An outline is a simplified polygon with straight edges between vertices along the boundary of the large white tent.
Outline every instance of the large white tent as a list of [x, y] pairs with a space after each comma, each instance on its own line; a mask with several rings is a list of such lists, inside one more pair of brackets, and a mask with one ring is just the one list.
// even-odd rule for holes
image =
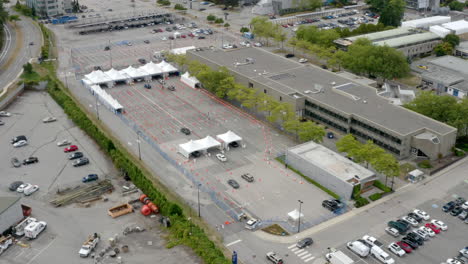
[[151, 77], [150, 76], [149, 73], [148, 73], [140, 68], [135, 68], [131, 66], [128, 67], [120, 71], [122, 73], [127, 75], [132, 79], [144, 79], [146, 80]]
[[301, 213], [298, 213], [300, 212], [296, 209], [294, 209], [294, 210], [288, 213], [288, 218], [291, 220], [296, 221], [300, 218], [299, 217], [303, 218], [305, 216]]
[[161, 68], [164, 73], [173, 73], [178, 71], [178, 69], [173, 66], [165, 61], [163, 61], [158, 64], [157, 65]]
[[207, 150], [214, 147], [220, 147], [221, 145], [221, 143], [217, 141], [217, 140], [210, 136], [206, 136], [206, 137], [197, 141], [203, 146], [205, 150]]
[[110, 87], [112, 87], [113, 83], [113, 81], [110, 77], [100, 70], [97, 70], [85, 75], [85, 78], [91, 82], [93, 84], [105, 84]]
[[216, 137], [221, 143], [222, 141], [222, 146], [223, 148], [227, 148], [230, 143], [234, 142], [238, 142], [242, 141], [242, 138], [230, 130], [226, 132], [227, 133], [217, 135]]
[[151, 62], [148, 63], [141, 67], [139, 68], [141, 69], [149, 74], [149, 75], [154, 76], [161, 75], [163, 72], [163, 70], [156, 64], [151, 61]]
[[179, 144], [179, 148], [178, 152], [180, 153], [187, 158], [189, 158], [192, 153], [196, 151], [202, 152], [206, 152], [209, 149], [215, 147], [220, 147], [221, 143], [216, 140], [212, 137], [210, 136], [206, 136], [205, 138], [197, 140], [191, 140], [188, 142], [181, 144]]
[[97, 96], [99, 101], [108, 108], [115, 113], [119, 112], [123, 110], [123, 106], [116, 100], [110, 95], [103, 90], [99, 85], [91, 85], [93, 86], [88, 86], [90, 90], [91, 93], [95, 96]]
[[200, 83], [198, 79], [196, 77], [192, 76], [187, 72], [182, 75], [181, 76], [180, 81], [186, 84], [190, 87], [193, 88], [197, 88]]
[[130, 77], [124, 73], [121, 72], [112, 68], [110, 70], [103, 72], [110, 78], [111, 78], [113, 82], [126, 81], [127, 83], [130, 79]]

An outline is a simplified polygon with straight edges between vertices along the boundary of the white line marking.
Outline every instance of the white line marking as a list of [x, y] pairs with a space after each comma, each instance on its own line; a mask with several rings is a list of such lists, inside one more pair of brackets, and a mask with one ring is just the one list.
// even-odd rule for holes
[[291, 249], [292, 252], [294, 252], [300, 249], [296, 248], [298, 247]]
[[32, 258], [31, 258], [27, 264], [29, 264], [34, 261], [35, 258], [39, 256], [42, 252], [49, 248], [51, 245], [55, 240], [55, 237], [47, 246], [39, 251], [37, 255], [36, 255]]
[[305, 260], [304, 262], [307, 262], [305, 263], [309, 262], [309, 261], [314, 259], [316, 257], [314, 256], [310, 258]]
[[294, 244], [290, 246], [287, 248], [290, 249], [296, 246], [296, 244]]
[[242, 240], [239, 239], [239, 240], [234, 241], [228, 244], [226, 244], [227, 247], [231, 246], [242, 241]]
[[303, 260], [311, 256], [313, 254], [308, 254], [306, 255], [301, 257], [302, 260], [303, 258]]
[[293, 253], [298, 254], [301, 252], [305, 250], [303, 249], [301, 249], [299, 250]]
[[304, 256], [302, 255], [308, 254], [308, 251], [305, 251], [297, 255], [299, 257]]

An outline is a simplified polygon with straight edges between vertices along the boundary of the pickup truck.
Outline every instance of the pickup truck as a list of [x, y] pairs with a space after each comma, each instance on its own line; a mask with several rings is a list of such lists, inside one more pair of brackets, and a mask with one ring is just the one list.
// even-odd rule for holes
[[89, 255], [94, 249], [97, 245], [100, 239], [99, 235], [97, 233], [93, 233], [95, 234], [89, 236], [88, 238], [83, 244], [79, 252], [80, 257], [88, 257]]

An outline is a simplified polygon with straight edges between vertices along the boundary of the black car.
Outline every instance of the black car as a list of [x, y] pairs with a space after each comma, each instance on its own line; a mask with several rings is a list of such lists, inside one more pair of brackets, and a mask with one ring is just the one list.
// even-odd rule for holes
[[144, 40], [145, 45], [146, 44], [149, 44], [151, 42], [148, 40]]
[[233, 142], [232, 142], [228, 145], [231, 147], [235, 148], [239, 147], [239, 143], [235, 141]]
[[454, 200], [455, 204], [459, 206], [463, 204], [463, 202], [464, 204], [466, 200], [464, 198], [460, 197], [458, 197], [455, 201]]
[[168, 27], [164, 29], [167, 31], [170, 32], [172, 31], [172, 28]]
[[308, 237], [303, 239], [298, 242], [297, 241], [296, 247], [300, 249], [304, 248], [313, 244], [313, 242], [312, 238]]
[[25, 182], [21, 181], [16, 181], [12, 183], [11, 183], [9, 187], [9, 190], [12, 191], [16, 191], [20, 185], [21, 185]]
[[151, 89], [152, 88], [150, 84], [144, 84], [144, 88], [149, 89]]
[[145, 64], [146, 62], [147, 61], [143, 58], [139, 58], [141, 59], [138, 59], [138, 62], [142, 63], [140, 64]]
[[291, 58], [295, 56], [294, 54], [288, 53], [290, 54], [286, 54], [285, 57], [287, 58]]
[[327, 209], [331, 211], [334, 211], [339, 208], [336, 202], [335, 202], [331, 200], [325, 200], [322, 202], [322, 206]]
[[171, 91], [175, 91], [175, 87], [172, 85], [168, 86], [167, 89]]
[[408, 214], [408, 216], [414, 219], [419, 222], [422, 222], [423, 220], [421, 217], [416, 214], [412, 212]]
[[419, 246], [419, 244], [413, 240], [407, 237], [403, 237], [401, 241], [407, 244], [413, 249], [417, 249]]
[[108, 47], [107, 45], [104, 49], [105, 51], [109, 51], [110, 49], [109, 45]]
[[89, 163], [89, 160], [86, 158], [81, 158], [73, 162], [73, 166], [76, 167], [85, 165]]
[[442, 207], [442, 209], [444, 212], [448, 212], [452, 210], [455, 206], [455, 202], [453, 201], [451, 201], [447, 203]]
[[453, 208], [450, 213], [452, 216], [457, 216], [464, 210], [459, 206], [457, 206]]
[[19, 141], [23, 140], [27, 141], [27, 140], [26, 136], [22, 135], [15, 137], [11, 140], [11, 144], [13, 144]]
[[205, 39], [205, 36], [198, 36], [198, 39]]
[[81, 152], [75, 152], [71, 154], [70, 154], [68, 158], [69, 160], [73, 160], [76, 159], [81, 158], [83, 157], [83, 153]]
[[205, 11], [207, 9], [203, 8], [200, 8], [199, 11]]
[[185, 128], [181, 128], [181, 130], [180, 130], [183, 134], [188, 135], [192, 134], [191, 133], [191, 131], [187, 128], [183, 127]]
[[424, 243], [424, 239], [417, 234], [412, 232], [408, 233], [406, 237], [414, 241], [420, 245], [423, 245]]
[[395, 221], [399, 223], [406, 228], [408, 230], [410, 228], [409, 223], [401, 219], [398, 219]]
[[195, 151], [191, 153], [192, 156], [196, 158], [201, 156], [201, 152], [197, 151]]
[[241, 186], [236, 182], [238, 181], [236, 181], [232, 179], [231, 179], [227, 181], [229, 185], [235, 189], [237, 189]]
[[38, 158], [36, 157], [30, 157], [28, 158], [23, 161], [23, 165], [27, 165], [29, 164], [36, 163], [38, 162]]

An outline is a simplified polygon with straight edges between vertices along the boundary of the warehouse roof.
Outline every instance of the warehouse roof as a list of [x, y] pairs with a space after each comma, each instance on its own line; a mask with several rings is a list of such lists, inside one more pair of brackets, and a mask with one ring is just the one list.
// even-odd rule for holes
[[465, 60], [457, 57], [446, 55], [448, 56], [445, 56], [439, 57], [429, 61], [430, 63], [450, 70], [464, 74], [468, 75], [468, 61]]
[[415, 33], [415, 29], [407, 27], [399, 27], [399, 28], [388, 30], [372, 33], [360, 35], [352, 37], [344, 38], [351, 41], [355, 41], [359, 38], [366, 38], [372, 41], [383, 40], [383, 39], [394, 38], [400, 36], [411, 34]]
[[424, 42], [440, 39], [440, 38], [437, 34], [430, 32], [423, 32], [425, 33], [421, 33], [404, 36], [399, 37], [380, 41], [377, 41], [372, 44], [382, 46], [386, 45], [395, 48], [397, 48]]
[[19, 200], [20, 200], [20, 197], [0, 197], [0, 214], [1, 214], [13, 205]]
[[346, 115], [352, 115], [368, 121], [401, 135], [413, 133], [425, 128], [442, 135], [457, 130], [452, 127], [401, 107], [393, 105], [386, 99], [377, 95], [375, 88], [358, 84], [346, 78], [312, 65], [304, 65], [258, 48], [243, 48], [227, 51], [216, 49], [206, 49], [198, 51], [189, 51], [188, 54], [198, 56], [210, 66], [224, 66], [234, 72], [288, 95], [297, 94], [310, 98]]

